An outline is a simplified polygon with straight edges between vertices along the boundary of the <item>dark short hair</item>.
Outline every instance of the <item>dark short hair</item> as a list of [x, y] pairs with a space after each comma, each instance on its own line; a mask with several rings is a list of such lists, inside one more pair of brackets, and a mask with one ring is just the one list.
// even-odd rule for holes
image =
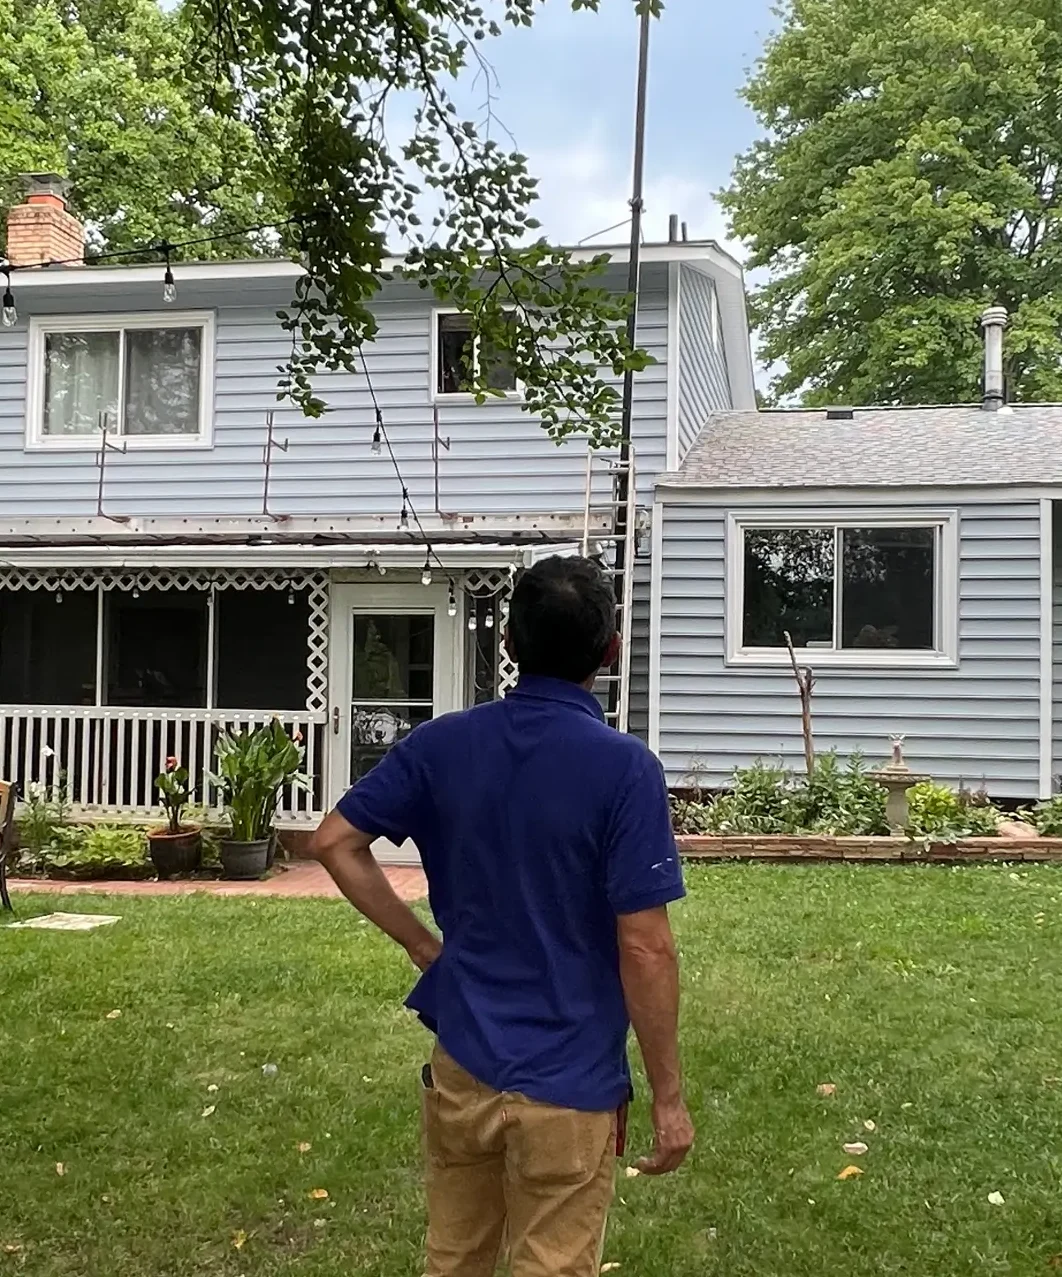
[[581, 684], [601, 667], [616, 631], [616, 601], [609, 579], [598, 564], [586, 558], [553, 556], [539, 561], [520, 577], [513, 592], [508, 621], [511, 652], [522, 674], [551, 677]]

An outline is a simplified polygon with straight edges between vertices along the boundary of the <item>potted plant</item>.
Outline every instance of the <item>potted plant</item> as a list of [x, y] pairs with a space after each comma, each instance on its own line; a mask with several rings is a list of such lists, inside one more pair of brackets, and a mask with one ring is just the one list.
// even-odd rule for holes
[[180, 764], [175, 756], [166, 759], [166, 770], [157, 777], [155, 784], [167, 817], [167, 826], [150, 830], [147, 835], [151, 859], [160, 877], [192, 872], [201, 866], [201, 827], [194, 824], [182, 824], [181, 817], [190, 799], [188, 770]]
[[226, 731], [220, 735], [215, 748], [216, 771], [209, 779], [220, 791], [230, 824], [230, 832], [219, 840], [219, 854], [225, 876], [229, 878], [259, 878], [271, 864], [275, 832], [272, 824], [283, 787], [307, 788], [310, 780], [301, 771], [304, 749], [287, 734], [278, 720], [274, 721], [253, 731]]

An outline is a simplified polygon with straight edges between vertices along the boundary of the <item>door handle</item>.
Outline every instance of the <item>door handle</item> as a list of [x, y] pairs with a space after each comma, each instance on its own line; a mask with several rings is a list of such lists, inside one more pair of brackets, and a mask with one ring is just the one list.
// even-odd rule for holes
[[338, 706], [333, 708], [332, 717], [332, 724], [333, 734], [338, 735], [340, 731], [340, 711]]

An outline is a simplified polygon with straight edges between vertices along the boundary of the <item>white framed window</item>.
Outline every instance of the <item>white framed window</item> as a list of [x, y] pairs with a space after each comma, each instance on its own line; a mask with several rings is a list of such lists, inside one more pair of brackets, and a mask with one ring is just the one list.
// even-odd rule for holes
[[102, 422], [105, 417], [109, 437], [120, 438], [128, 449], [209, 448], [212, 436], [214, 324], [211, 312], [167, 312], [119, 316], [34, 317], [30, 320], [26, 447], [32, 450], [98, 449]]
[[789, 632], [800, 659], [817, 666], [888, 667], [954, 666], [958, 659], [958, 511], [872, 511], [816, 516], [786, 514], [775, 509], [769, 513], [730, 514], [727, 529], [727, 660], [735, 664], [789, 664], [785, 633]]
[[[492, 348], [473, 333], [472, 316], [454, 309], [437, 309], [432, 312], [431, 347], [431, 384], [433, 399], [472, 399], [470, 387], [474, 379], [483, 375], [488, 386], [510, 398], [520, 398], [524, 390], [506, 353]], [[511, 312], [512, 322], [516, 321], [515, 312]]]

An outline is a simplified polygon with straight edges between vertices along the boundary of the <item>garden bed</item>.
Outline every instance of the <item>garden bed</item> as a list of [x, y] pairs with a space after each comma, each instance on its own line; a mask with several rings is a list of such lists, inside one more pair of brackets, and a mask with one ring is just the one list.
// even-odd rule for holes
[[954, 842], [922, 842], [900, 837], [840, 837], [820, 835], [679, 835], [677, 840], [681, 857], [693, 860], [831, 861], [938, 862], [1062, 861], [1062, 838], [1026, 837], [1019, 838], [997, 837], [960, 839]]

